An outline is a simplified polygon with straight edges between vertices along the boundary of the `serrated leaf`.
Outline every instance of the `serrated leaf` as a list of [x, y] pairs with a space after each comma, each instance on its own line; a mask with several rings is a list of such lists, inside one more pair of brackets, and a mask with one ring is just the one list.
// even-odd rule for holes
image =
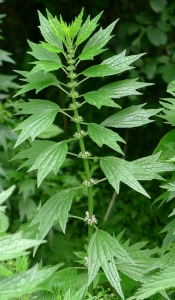
[[17, 77], [15, 76], [0, 74], [0, 90], [7, 92], [8, 92], [9, 88], [13, 88], [14, 89], [18, 87], [18, 84], [12, 81]]
[[53, 292], [45, 291], [40, 292], [39, 299], [42, 300], [62, 300], [61, 294], [60, 293], [60, 289], [58, 288], [53, 288], [52, 291]]
[[88, 125], [88, 133], [92, 140], [97, 143], [98, 146], [102, 147], [103, 144], [105, 144], [109, 147], [122, 154], [124, 153], [116, 142], [117, 141], [119, 141], [125, 143], [125, 141], [116, 133], [111, 130], [107, 129], [102, 126], [96, 124], [90, 123]]
[[97, 91], [95, 91], [89, 92], [85, 94], [84, 95], [85, 100], [90, 104], [95, 106], [100, 109], [102, 105], [112, 107], [116, 107], [120, 108], [120, 106], [114, 102], [111, 98], [111, 92], [109, 91], [103, 91], [102, 93], [101, 89]]
[[100, 161], [100, 165], [102, 170], [110, 183], [116, 191], [118, 193], [119, 193], [120, 181], [126, 184], [138, 192], [148, 197], [150, 197], [149, 196], [136, 179], [135, 176], [133, 176], [131, 168], [131, 163], [128, 162], [122, 159], [114, 157], [107, 157], [105, 158], [101, 158]]
[[1, 248], [0, 255], [0, 260], [6, 260], [19, 257], [25, 255], [26, 255], [29, 253], [24, 251], [25, 250], [40, 244], [44, 242], [44, 241], [33, 240], [29, 239], [22, 239], [21, 237], [21, 233], [15, 233], [17, 234], [7, 235], [0, 237], [0, 250]]
[[170, 160], [170, 159], [174, 157], [175, 153], [175, 130], [172, 130], [164, 136], [160, 141], [158, 145], [155, 149], [153, 153], [154, 154], [161, 152], [159, 159], [159, 160], [164, 161]]
[[163, 109], [147, 109], [145, 110], [141, 108], [146, 104], [140, 104], [142, 105], [132, 106], [130, 107], [122, 110], [111, 116], [101, 123], [101, 125], [109, 127], [120, 128], [131, 128], [140, 126], [154, 121], [155, 120], [151, 120], [148, 118], [154, 115], [155, 115]]
[[124, 298], [120, 283], [120, 278], [115, 264], [114, 257], [116, 257], [119, 261], [123, 262], [128, 262], [132, 263], [133, 262], [129, 255], [117, 241], [116, 239], [111, 236], [106, 232], [101, 230], [97, 230], [93, 235], [90, 241], [88, 249], [88, 276], [89, 274], [88, 283], [89, 286], [97, 274], [100, 267], [102, 268], [111, 285], [114, 287], [123, 300]]
[[167, 122], [164, 123], [170, 124], [174, 126], [175, 126], [174, 116], [175, 110], [175, 99], [173, 98], [163, 98], [165, 99], [161, 99], [164, 101], [160, 101], [161, 105], [166, 109], [163, 110], [163, 114], [160, 114], [157, 116], [161, 117], [161, 118], [166, 120]]
[[108, 157], [100, 159], [100, 165], [103, 171], [111, 185], [115, 188], [118, 193], [119, 191], [119, 187], [120, 181], [122, 181], [133, 189], [143, 194], [148, 197], [150, 197], [141, 186], [137, 180], [147, 180], [158, 179], [162, 180], [163, 179], [158, 173], [171, 171], [175, 170], [174, 164], [163, 162], [158, 161], [160, 155], [160, 151], [159, 153], [130, 162], [128, 162], [122, 159], [114, 157]]
[[56, 271], [58, 267], [57, 266], [45, 268], [45, 269], [38, 270], [38, 265], [35, 265], [34, 267], [28, 270], [0, 280], [0, 291], [1, 289], [0, 299], [4, 300], [5, 299], [11, 299], [11, 297], [17, 297], [30, 293], [40, 290], [39, 284], [48, 278]]
[[174, 266], [170, 266], [151, 276], [149, 278], [146, 283], [143, 284], [137, 291], [134, 296], [131, 297], [127, 300], [137, 299], [135, 300], [140, 300], [147, 299], [151, 296], [166, 289], [173, 288], [175, 285], [175, 274], [174, 270], [175, 266], [173, 265]]
[[27, 178], [26, 178], [22, 181], [21, 181], [19, 189], [19, 194], [22, 194], [23, 200], [25, 203], [26, 201], [29, 196], [30, 195], [32, 194], [33, 195], [35, 191], [35, 180], [29, 177]]
[[51, 146], [55, 144], [54, 142], [50, 141], [41, 141], [37, 140], [33, 142], [31, 148], [23, 150], [14, 156], [11, 160], [20, 159], [27, 159], [25, 158], [29, 159], [18, 168], [20, 169], [26, 166], [34, 164], [34, 163], [39, 155], [44, 151], [48, 149]]
[[90, 17], [89, 15], [85, 22], [81, 27], [79, 31], [75, 45], [78, 46], [90, 36], [93, 31], [94, 31], [98, 24], [97, 23], [100, 18], [102, 14], [102, 12], [100, 13], [94, 18], [90, 21]]
[[76, 16], [74, 22], [73, 21], [71, 25], [69, 25], [70, 35], [70, 36], [73, 40], [79, 31], [81, 27], [82, 20], [84, 9], [85, 8], [83, 8], [77, 18]]
[[174, 235], [175, 229], [175, 217], [173, 220], [169, 222], [161, 232], [164, 233], [162, 232], [167, 232], [167, 233], [163, 241], [162, 247], [169, 246], [175, 241], [175, 233]]
[[[27, 82], [28, 80], [28, 83], [21, 86], [20, 89], [15, 95], [16, 96], [20, 95], [26, 92], [31, 90], [36, 89], [36, 93], [49, 86], [52, 85], [59, 87], [60, 87], [59, 81], [57, 79], [53, 74], [47, 73], [46, 75], [43, 71], [39, 71], [31, 74], [27, 72], [26, 72], [22, 74], [28, 75], [26, 79]], [[20, 72], [21, 74], [23, 73], [21, 72]]]
[[1, 49], [0, 50], [0, 66], [2, 66], [2, 63], [3, 61], [8, 62], [15, 64], [15, 61], [10, 57], [11, 55], [12, 54], [8, 52]]
[[119, 98], [131, 95], [140, 95], [141, 93], [136, 90], [146, 86], [152, 85], [151, 83], [137, 82], [137, 79], [127, 79], [125, 80], [119, 81], [111, 83], [102, 87], [99, 91], [104, 92], [110, 92], [110, 97], [113, 98]]
[[[55, 222], [59, 223], [61, 228], [65, 234], [66, 225], [68, 218], [68, 214], [71, 207], [73, 196], [73, 190], [69, 189], [68, 190], [64, 190], [60, 192], [59, 192], [50, 198], [42, 207], [37, 213], [28, 226], [31, 227], [34, 225], [39, 224], [37, 225], [39, 232], [38, 234], [37, 232], [37, 239], [43, 239], [46, 235]], [[37, 245], [34, 250], [34, 254], [35, 253], [38, 247]], [[24, 233], [25, 234], [26, 229], [24, 228], [23, 234]]]
[[[85, 60], [92, 59], [93, 59], [94, 56], [99, 54], [99, 50], [101, 54], [101, 48], [113, 37], [110, 35], [114, 27], [118, 20], [117, 20], [112, 23], [105, 29], [103, 30], [102, 28], [89, 39], [87, 43], [83, 49], [82, 53], [79, 55], [79, 59], [82, 60], [87, 59]], [[104, 51], [103, 49], [102, 51]]]
[[157, 47], [162, 45], [166, 45], [168, 38], [167, 34], [159, 29], [158, 27], [149, 26], [147, 29], [147, 35], [148, 39], [152, 45], [157, 46]]
[[149, 2], [152, 9], [157, 13], [163, 12], [165, 8], [166, 4], [167, 6], [167, 1], [165, 0], [150, 0]]
[[37, 169], [38, 169], [37, 180], [38, 187], [39, 187], [44, 178], [53, 170], [55, 174], [56, 174], [63, 163], [66, 157], [68, 149], [67, 143], [65, 141], [61, 141], [63, 142], [56, 143], [52, 146], [51, 146], [41, 153], [37, 158], [35, 162], [31, 168], [28, 170], [31, 171]]
[[0, 205], [10, 197], [10, 196], [13, 192], [15, 188], [15, 185], [12, 185], [11, 187], [4, 191], [0, 193]]
[[59, 39], [64, 43], [65, 43], [65, 38], [64, 33], [62, 29], [62, 27], [60, 23], [56, 17], [54, 19], [53, 17], [47, 10], [48, 22], [49, 26], [53, 32], [58, 38]]
[[117, 74], [122, 72], [134, 68], [129, 65], [138, 59], [145, 54], [146, 53], [144, 53], [137, 55], [125, 56], [126, 50], [123, 51], [123, 52], [110, 58], [105, 60], [99, 65], [97, 65], [90, 67], [81, 73], [84, 75], [90, 77], [102, 77]]
[[30, 102], [28, 103], [19, 103], [14, 106], [21, 109], [22, 107], [22, 111], [18, 113], [24, 113], [27, 111], [28, 115], [33, 113], [33, 115], [29, 117], [16, 127], [15, 130], [22, 130], [18, 137], [15, 147], [22, 143], [23, 142], [30, 137], [31, 137], [32, 141], [43, 131], [49, 127], [53, 122], [55, 118], [55, 117], [60, 110], [59, 106], [56, 104], [46, 100], [30, 100]]
[[41, 14], [42, 13], [38, 11], [40, 22], [40, 26], [39, 26], [41, 33], [46, 41], [47, 42], [52, 45], [56, 46], [57, 47], [62, 51], [63, 51], [63, 46], [61, 41], [55, 34], [51, 29], [49, 25], [48, 20]]
[[43, 70], [45, 74], [51, 71], [57, 70], [63, 65], [60, 63], [56, 63], [52, 61], [34, 61], [36, 62], [32, 62], [32, 64], [36, 64], [36, 65], [30, 72], [31, 74], [35, 72]]
[[48, 52], [45, 48], [42, 47], [42, 45], [33, 43], [33, 42], [28, 41], [29, 46], [30, 46], [33, 51], [31, 52], [27, 52], [30, 54], [40, 61], [47, 61], [51, 62], [50, 61], [61, 64], [61, 61], [59, 57], [56, 53], [52, 53]]
[[69, 300], [83, 300], [83, 297], [86, 289], [86, 285], [85, 285], [77, 291], [76, 290], [75, 294], [72, 295], [70, 299], [69, 297]]

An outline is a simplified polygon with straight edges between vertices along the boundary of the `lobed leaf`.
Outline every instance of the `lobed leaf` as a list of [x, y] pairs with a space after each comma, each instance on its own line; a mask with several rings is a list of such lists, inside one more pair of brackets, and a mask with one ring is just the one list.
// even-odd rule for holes
[[48, 22], [49, 26], [53, 32], [58, 38], [59, 39], [64, 43], [65, 43], [65, 39], [64, 32], [63, 32], [61, 24], [56, 17], [54, 18], [48, 11], [47, 9], [46, 12], [47, 10]]
[[40, 290], [39, 284], [48, 278], [56, 271], [58, 267], [57, 266], [49, 267], [44, 269], [38, 270], [38, 265], [35, 265], [34, 267], [26, 271], [18, 273], [12, 276], [6, 277], [5, 278], [0, 280], [0, 291], [1, 289], [0, 299], [4, 300], [5, 299], [11, 299], [11, 297], [17, 297], [30, 293]]
[[68, 149], [67, 143], [64, 141], [60, 142], [55, 144], [49, 147], [45, 150], [37, 157], [35, 162], [31, 168], [28, 170], [31, 171], [37, 169], [38, 169], [37, 179], [38, 187], [39, 187], [44, 178], [53, 170], [55, 174], [56, 174], [63, 163], [66, 157], [66, 156]]
[[102, 268], [111, 285], [114, 287], [123, 300], [124, 298], [120, 283], [120, 278], [115, 264], [114, 257], [116, 257], [119, 261], [123, 262], [133, 262], [129, 255], [117, 241], [116, 239], [111, 236], [106, 232], [101, 230], [97, 230], [93, 235], [89, 243], [88, 252], [88, 274], [89, 276], [88, 283], [89, 286], [97, 274], [100, 267]]
[[81, 27], [78, 34], [77, 39], [75, 43], [76, 46], [79, 46], [82, 42], [86, 40], [96, 28], [98, 25], [97, 23], [100, 18], [102, 14], [102, 12], [100, 13], [90, 21], [90, 17], [89, 15], [85, 22]]
[[146, 104], [140, 104], [142, 105], [132, 106], [130, 107], [122, 110], [111, 116], [102, 122], [101, 125], [109, 127], [120, 128], [131, 128], [140, 126], [149, 123], [154, 121], [148, 118], [154, 115], [155, 115], [163, 109], [149, 109], [145, 110], [141, 108]]
[[115, 107], [120, 108], [120, 106], [114, 102], [111, 98], [111, 94], [110, 91], [103, 91], [102, 93], [101, 89], [97, 91], [95, 91], [89, 92], [85, 94], [84, 95], [85, 100], [90, 104], [95, 106], [100, 109], [102, 105], [111, 107]]
[[114, 157], [108, 157], [100, 159], [100, 165], [103, 171], [111, 185], [115, 188], [118, 193], [119, 191], [119, 187], [120, 181], [122, 181], [133, 189], [142, 194], [148, 197], [149, 196], [138, 182], [137, 180], [146, 180], [159, 179], [163, 179], [158, 173], [171, 171], [175, 171], [175, 167], [172, 163], [160, 162], [158, 161], [160, 153], [146, 157], [130, 162], [128, 162], [122, 159]]
[[36, 89], [36, 93], [49, 86], [52, 85], [59, 87], [60, 87], [59, 81], [57, 79], [54, 75], [49, 73], [45, 74], [43, 71], [39, 71], [31, 74], [32, 73], [26, 72], [19, 72], [18, 70], [18, 73], [22, 74], [28, 77], [24, 80], [27, 81], [28, 81], [28, 83], [24, 85], [21, 86], [20, 89], [15, 95], [16, 96], [20, 95], [26, 92], [31, 90]]
[[0, 260], [6, 260], [19, 257], [27, 254], [29, 253], [23, 250], [25, 250], [45, 242], [40, 240], [24, 239], [21, 238], [21, 233], [17, 233], [15, 234], [9, 235], [5, 235], [0, 237], [0, 250], [1, 248], [0, 255]]
[[59, 51], [63, 51], [63, 46], [61, 41], [51, 29], [49, 25], [49, 23], [47, 19], [38, 11], [40, 23], [40, 25], [39, 27], [42, 35], [47, 43], [57, 47], [61, 50]]
[[[59, 192], [50, 198], [42, 207], [37, 213], [28, 226], [31, 227], [37, 224], [38, 224], [38, 228], [39, 232], [36, 237], [42, 240], [46, 235], [50, 229], [55, 223], [59, 223], [61, 228], [65, 234], [66, 225], [68, 218], [68, 214], [71, 207], [73, 196], [73, 190], [71, 189], [67, 189], [69, 190], [64, 190], [60, 192]], [[23, 233], [27, 232], [29, 228], [24, 228]], [[37, 245], [34, 250], [34, 254], [35, 253], [38, 247]]]
[[41, 46], [49, 52], [58, 53], [62, 51], [61, 49], [56, 46], [43, 42], [41, 42]]
[[109, 147], [122, 154], [124, 153], [116, 142], [117, 141], [119, 141], [125, 143], [125, 141], [116, 133], [104, 127], [93, 123], [89, 123], [88, 126], [88, 133], [91, 138], [98, 146], [102, 147], [103, 144], [105, 144]]
[[28, 43], [29, 45], [32, 50], [32, 52], [27, 52], [36, 58], [37, 60], [42, 61], [50, 61], [61, 64], [61, 61], [59, 57], [56, 53], [51, 53], [46, 50], [42, 45], [33, 43], [33, 42], [28, 41]]
[[26, 149], [21, 151], [14, 156], [11, 160], [20, 159], [27, 159], [25, 158], [29, 159], [18, 168], [20, 169], [24, 167], [29, 165], [34, 164], [34, 163], [39, 155], [44, 151], [48, 149], [51, 146], [55, 144], [53, 141], [45, 141], [35, 140], [32, 144], [31, 148]]
[[18, 84], [12, 81], [17, 77], [15, 76], [0, 74], [0, 90], [7, 92], [8, 92], [9, 87], [10, 88], [13, 88], [14, 89], [18, 87]]
[[51, 71], [58, 70], [60, 67], [61, 69], [62, 64], [60, 63], [56, 63], [53, 61], [47, 61], [41, 60], [43, 61], [38, 61], [32, 62], [32, 64], [36, 64], [36, 65], [30, 72], [31, 74], [35, 72], [42, 71], [44, 71], [45, 74]]
[[14, 107], [21, 110], [16, 113], [17, 115], [22, 114], [36, 114], [39, 112], [43, 112], [43, 110], [56, 110], [61, 111], [61, 108], [55, 103], [48, 100], [33, 99], [29, 99], [29, 102], [21, 103], [14, 103], [13, 106]]
[[[93, 59], [94, 56], [99, 54], [100, 52], [101, 54], [101, 48], [113, 37], [110, 35], [114, 27], [118, 20], [117, 20], [112, 23], [105, 29], [103, 30], [102, 28], [89, 39], [87, 43], [83, 49], [82, 53], [79, 55], [79, 59], [82, 60], [87, 59], [85, 60], [92, 59]], [[103, 49], [102, 51], [104, 51]]]
[[128, 300], [137, 299], [135, 300], [140, 300], [147, 299], [151, 296], [166, 289], [173, 288], [175, 285], [175, 278], [174, 265], [172, 266], [170, 266], [162, 270], [151, 276], [150, 277], [138, 290], [135, 294], [135, 295], [129, 298]]
[[123, 51], [123, 52], [110, 58], [105, 60], [99, 65], [97, 65], [90, 67], [81, 73], [84, 75], [90, 77], [102, 77], [117, 74], [122, 72], [134, 68], [129, 65], [138, 59], [146, 53], [144, 53], [137, 55], [125, 56], [126, 51]]
[[149, 196], [136, 179], [134, 175], [133, 176], [132, 171], [130, 167], [130, 163], [122, 159], [114, 157], [108, 157], [104, 158], [100, 158], [100, 165], [102, 170], [110, 183], [116, 191], [118, 193], [119, 193], [120, 181], [131, 187], [131, 188], [144, 195], [148, 197], [150, 197]]
[[79, 31], [81, 27], [83, 14], [84, 10], [85, 9], [82, 9], [79, 15], [77, 15], [79, 16], [75, 18], [74, 23], [73, 21], [71, 25], [69, 25], [70, 31], [70, 36], [73, 40]]
[[161, 152], [159, 159], [159, 160], [164, 161], [170, 160], [174, 157], [175, 153], [175, 130], [172, 130], [164, 136], [160, 141], [156, 148], [155, 149], [153, 153], [155, 154], [159, 152]]
[[49, 109], [44, 109], [46, 110], [37, 113], [29, 117], [16, 127], [15, 130], [19, 130], [20, 129], [22, 130], [18, 137], [15, 147], [22, 143], [23, 142], [30, 137], [31, 137], [32, 141], [43, 131], [49, 127], [52, 124], [59, 109], [55, 110]]

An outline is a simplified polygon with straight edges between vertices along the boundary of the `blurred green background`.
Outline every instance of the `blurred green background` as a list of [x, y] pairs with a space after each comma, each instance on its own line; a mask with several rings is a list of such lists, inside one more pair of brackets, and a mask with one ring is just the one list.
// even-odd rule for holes
[[[89, 80], [82, 85], [80, 93], [95, 90], [108, 82], [120, 79], [137, 78], [141, 81], [154, 83], [154, 85], [141, 90], [142, 95], [122, 98], [118, 102], [123, 108], [142, 103], [147, 103], [146, 108], [160, 108], [159, 100], [169, 96], [166, 92], [167, 84], [175, 79], [175, 2], [171, 0], [130, 1], [104, 0], [49, 0], [6, 0], [0, 4], [0, 14], [7, 14], [0, 25], [4, 39], [0, 39], [0, 49], [10, 52], [16, 64], [14, 65], [5, 62], [0, 65], [0, 74], [14, 75], [13, 70], [31, 70], [32, 57], [26, 53], [29, 49], [27, 39], [36, 43], [42, 40], [38, 26], [39, 22], [37, 10], [46, 16], [46, 8], [54, 15], [62, 15], [63, 19], [69, 23], [79, 14], [84, 6], [84, 21], [90, 13], [91, 18], [104, 11], [99, 25], [105, 28], [115, 20], [119, 18], [113, 32], [114, 36], [108, 44], [108, 50], [96, 57], [93, 61], [83, 62], [80, 67], [80, 71], [95, 63], [99, 63], [112, 55], [118, 54], [126, 49], [127, 55], [146, 53], [134, 64], [135, 68], [118, 76], [112, 78], [93, 80]], [[36, 209], [40, 202], [43, 203], [59, 189], [66, 187], [75, 186], [83, 180], [83, 166], [77, 161], [75, 165], [68, 159], [57, 178], [52, 174], [47, 177], [39, 189], [36, 189], [36, 173], [27, 173], [27, 168], [16, 171], [21, 163], [8, 161], [25, 146], [13, 149], [15, 136], [3, 132], [14, 128], [22, 118], [14, 115], [14, 111], [8, 104], [19, 99], [12, 99], [15, 89], [8, 89], [9, 95], [7, 100], [3, 99], [0, 103], [0, 163], [0, 190], [6, 189], [14, 183], [17, 187], [15, 192], [8, 202], [8, 214], [10, 218], [10, 231], [13, 232], [19, 228], [20, 224], [31, 217], [31, 211]], [[164, 191], [159, 187], [162, 183], [155, 181], [143, 183], [144, 187], [151, 196], [151, 200], [133, 191], [122, 184], [120, 193], [116, 198], [108, 217], [104, 220], [108, 207], [114, 192], [112, 188], [105, 182], [95, 189], [95, 214], [99, 222], [99, 227], [111, 233], [117, 234], [126, 228], [124, 238], [130, 238], [132, 243], [142, 240], [150, 240], [150, 248], [161, 244], [164, 235], [159, 233], [168, 221], [168, 216], [172, 209], [173, 202], [158, 209], [156, 204], [151, 208], [152, 202]], [[81, 251], [86, 241], [85, 236], [88, 228], [79, 221], [71, 219], [67, 227], [67, 231], [65, 237], [61, 232], [59, 227], [55, 226], [48, 234], [49, 244], [40, 247], [37, 253], [36, 260], [42, 256], [45, 263], [49, 264], [63, 261], [69, 265], [75, 257], [72, 251]], [[151, 154], [162, 137], [170, 130], [170, 126], [166, 125], [157, 117], [154, 122], [139, 128], [127, 130], [120, 130], [119, 134], [128, 142], [124, 150], [126, 159], [130, 161]], [[64, 107], [69, 106], [69, 99], [61, 92], [54, 87], [50, 87], [41, 92], [36, 96], [34, 92], [23, 95], [20, 101], [25, 101], [31, 98], [45, 99], [53, 101]], [[100, 111], [94, 107], [82, 110], [82, 114], [88, 122], [100, 122], [113, 113], [113, 108], [102, 107]], [[86, 193], [76, 195], [71, 213], [83, 217], [87, 208]], [[61, 118], [55, 121], [65, 131], [54, 140], [60, 140], [73, 134], [75, 130], [67, 118]], [[87, 138], [86, 142], [87, 148], [94, 155], [114, 155], [113, 151], [104, 146], [100, 149]], [[102, 173], [94, 161], [94, 177], [101, 178]], [[62, 81], [67, 79], [58, 72], [58, 76]], [[72, 144], [72, 149], [78, 151], [77, 145]], [[20, 83], [17, 77], [16, 82]]]

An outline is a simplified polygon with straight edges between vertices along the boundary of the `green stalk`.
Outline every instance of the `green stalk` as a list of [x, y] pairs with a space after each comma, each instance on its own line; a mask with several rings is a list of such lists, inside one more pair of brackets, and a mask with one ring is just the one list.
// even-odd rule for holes
[[[70, 78], [70, 93], [72, 96], [72, 103], [74, 106], [74, 118], [78, 120], [79, 116], [78, 109], [76, 103], [76, 95], [74, 98], [75, 92], [76, 94], [75, 87], [75, 83], [74, 78], [76, 78], [76, 74], [73, 71], [76, 67], [74, 63], [76, 61], [73, 59], [75, 50], [73, 47], [72, 41], [69, 40], [68, 55], [69, 59], [68, 62], [70, 69], [68, 77]], [[89, 218], [92, 218], [93, 212], [93, 193], [92, 186], [88, 186], [88, 206]], [[90, 182], [91, 177], [91, 173], [89, 164], [88, 159], [84, 158], [83, 161], [85, 170], [86, 180]], [[84, 137], [80, 137], [79, 141], [80, 149], [82, 153], [85, 153], [86, 151], [83, 139], [83, 138]], [[88, 240], [90, 241], [93, 234], [93, 226], [89, 225], [88, 226]], [[76, 127], [77, 131], [80, 135], [81, 136], [81, 124], [78, 122], [76, 122]], [[88, 289], [91, 294], [93, 293], [93, 284], [91, 284]]]

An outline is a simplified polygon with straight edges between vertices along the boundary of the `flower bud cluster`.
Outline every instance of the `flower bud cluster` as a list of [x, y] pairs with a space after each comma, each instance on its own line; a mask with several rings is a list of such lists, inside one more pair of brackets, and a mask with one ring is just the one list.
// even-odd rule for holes
[[72, 117], [71, 120], [72, 121], [76, 123], [80, 123], [83, 122], [83, 117], [79, 116], [77, 117]]
[[91, 186], [95, 184], [96, 184], [96, 180], [92, 178], [91, 177], [90, 181], [85, 180], [83, 183], [84, 186], [87, 187]]
[[82, 130], [81, 131], [80, 133], [76, 132], [75, 132], [73, 136], [78, 139], [80, 139], [82, 137], [86, 136], [87, 134], [88, 133]]
[[82, 106], [81, 105], [79, 102], [74, 103], [76, 104], [72, 103], [69, 105], [69, 108], [73, 110]]
[[88, 223], [88, 225], [92, 226], [93, 224], [97, 224], [97, 220], [94, 214], [93, 216], [92, 214], [92, 218], [89, 217], [89, 213], [87, 210], [85, 213], [85, 217], [84, 221]]
[[87, 151], [83, 152], [85, 153], [81, 152], [77, 155], [79, 156], [77, 157], [85, 159], [91, 156], [91, 153]]
[[79, 93], [74, 91], [72, 93], [71, 91], [68, 95], [69, 97], [76, 98], [79, 96]]
[[78, 86], [78, 83], [75, 81], [71, 82], [68, 82], [67, 86], [70, 88], [74, 88], [74, 87]]

